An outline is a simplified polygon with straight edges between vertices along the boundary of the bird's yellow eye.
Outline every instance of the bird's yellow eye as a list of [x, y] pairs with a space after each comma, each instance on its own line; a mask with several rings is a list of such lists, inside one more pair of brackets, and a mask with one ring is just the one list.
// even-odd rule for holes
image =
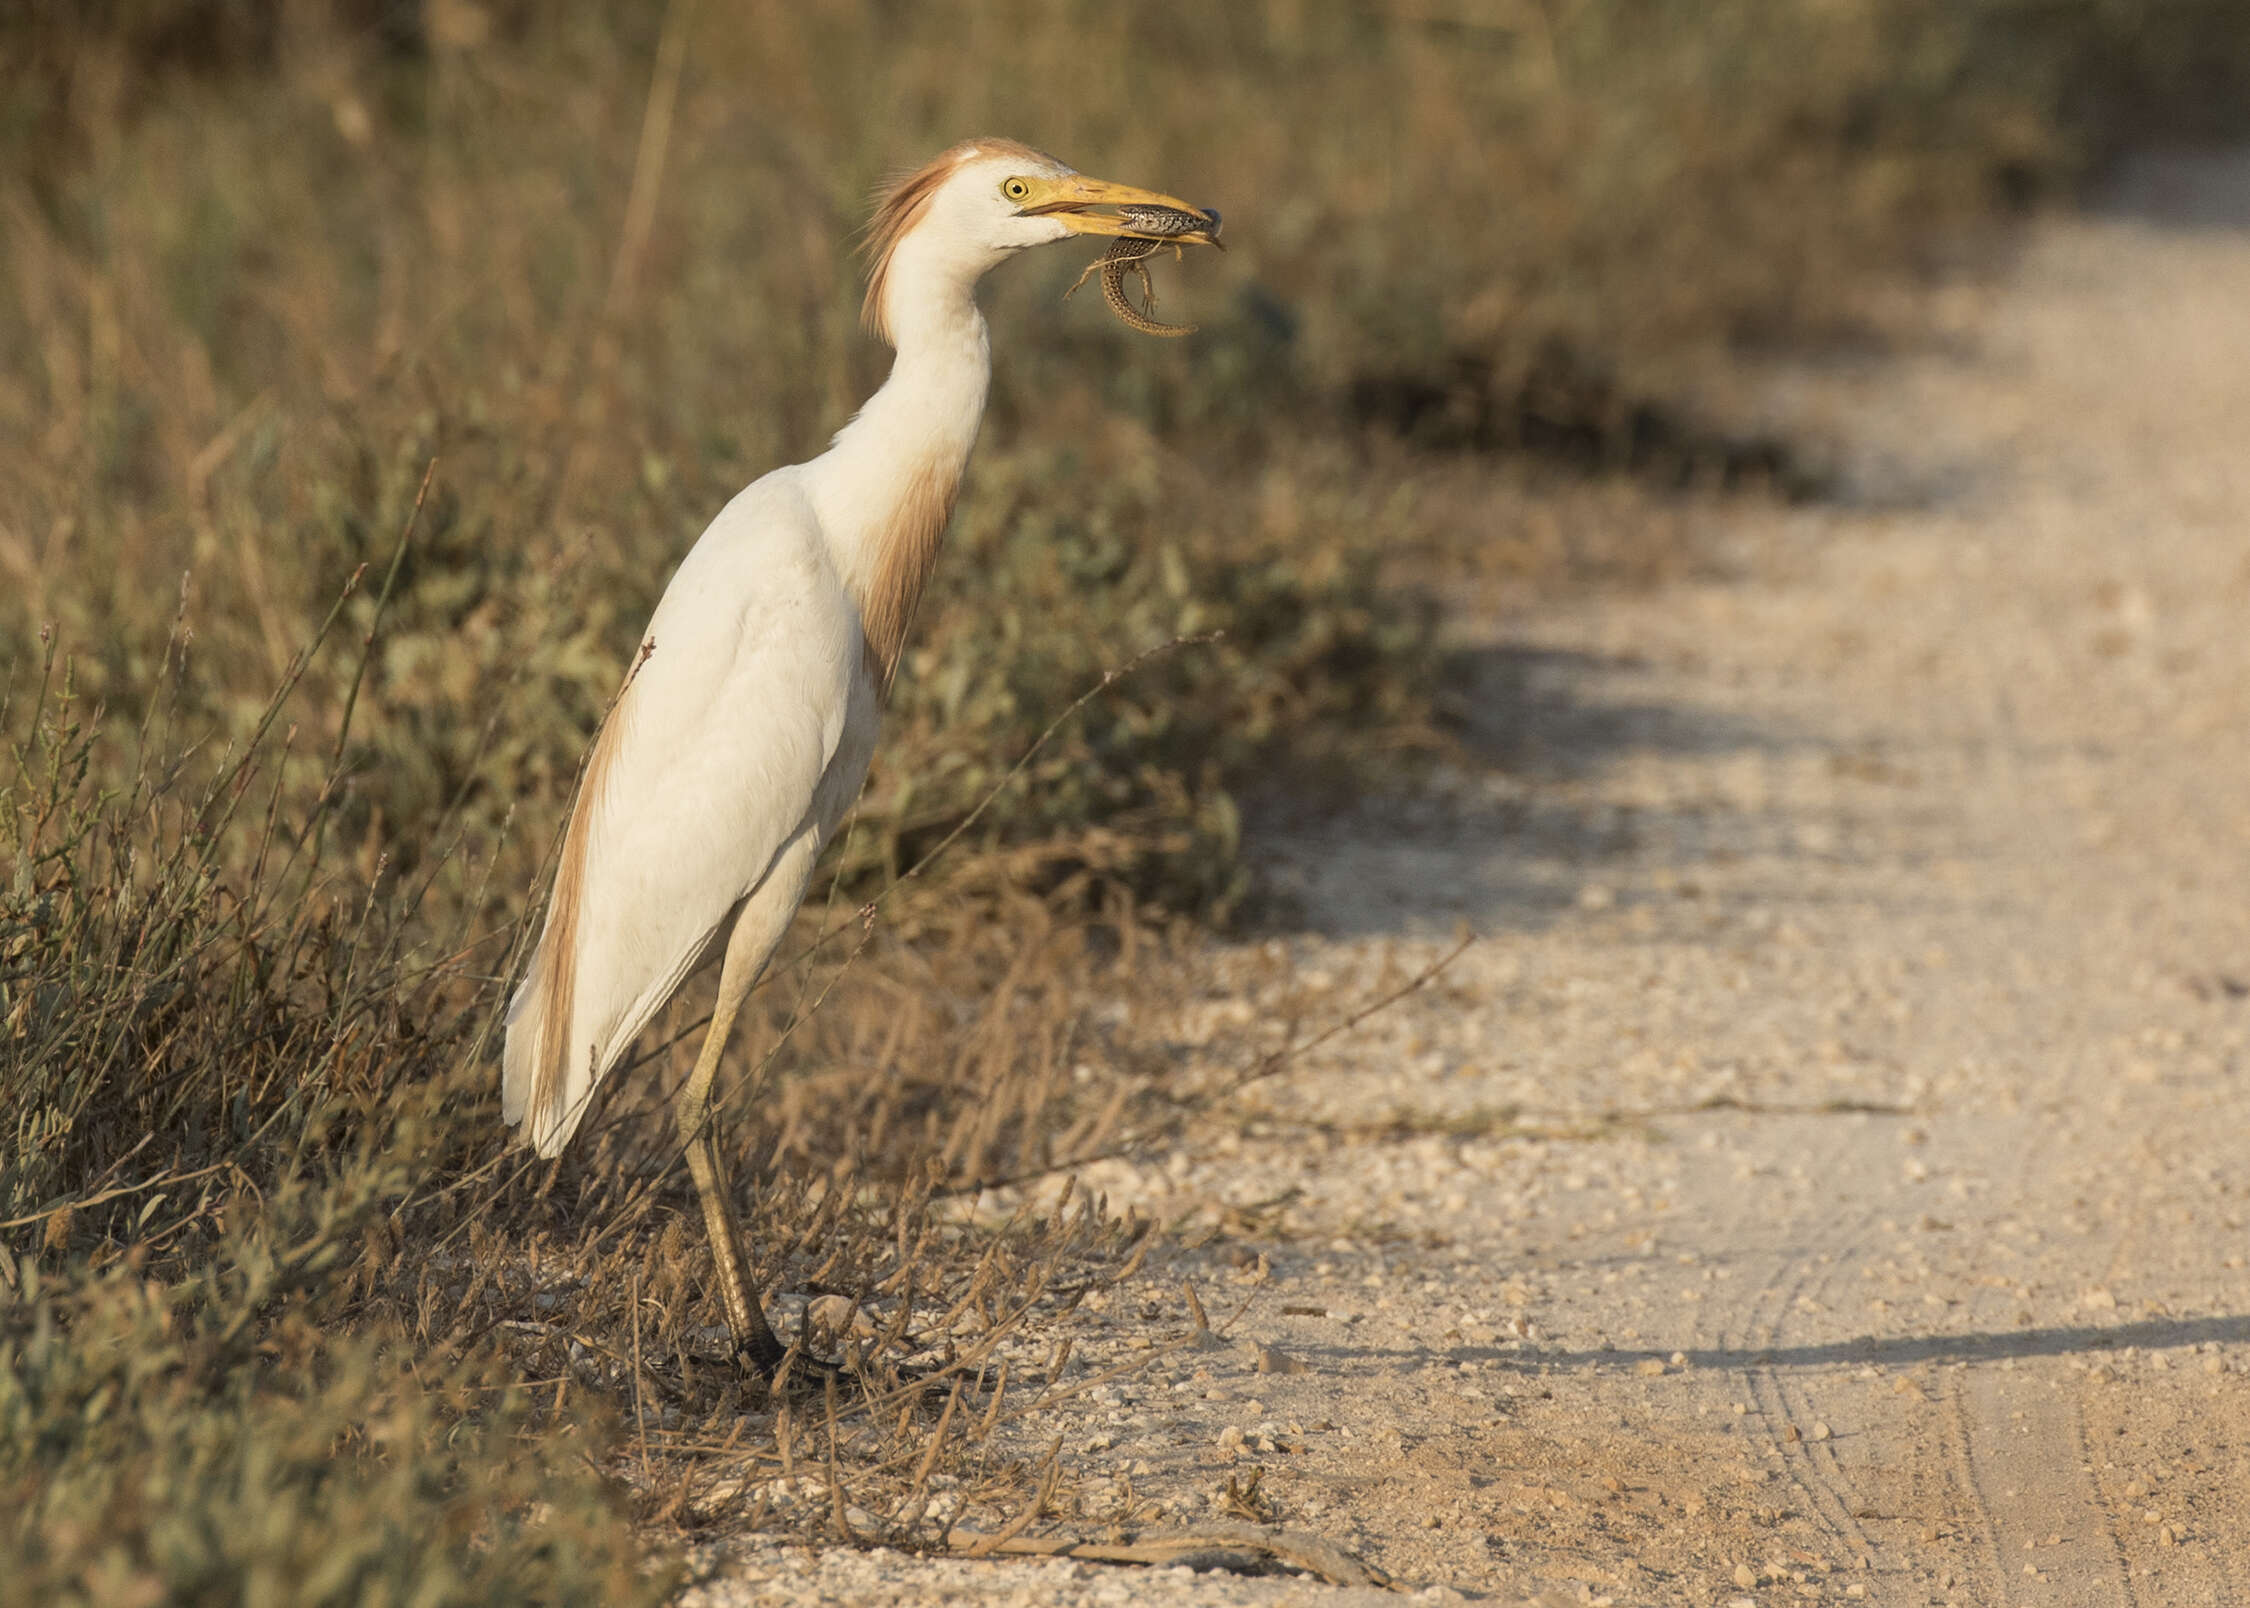
[[1020, 202], [1026, 199], [1031, 191], [1028, 181], [1021, 177], [1013, 177], [1004, 181], [1002, 188], [1003, 194], [1008, 200]]

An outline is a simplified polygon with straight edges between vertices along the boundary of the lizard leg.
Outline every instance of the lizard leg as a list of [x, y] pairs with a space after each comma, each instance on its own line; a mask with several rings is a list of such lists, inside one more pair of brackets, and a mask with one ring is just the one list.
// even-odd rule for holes
[[1106, 257], [1098, 257], [1087, 265], [1078, 278], [1064, 293], [1064, 299], [1068, 299], [1076, 290], [1080, 288], [1093, 276], [1105, 266]]

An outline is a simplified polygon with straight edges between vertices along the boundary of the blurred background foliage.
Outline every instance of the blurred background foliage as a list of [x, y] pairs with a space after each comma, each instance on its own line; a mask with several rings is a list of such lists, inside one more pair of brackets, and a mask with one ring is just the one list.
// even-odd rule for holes
[[[1381, 584], [1401, 548], [1523, 546], [1505, 500], [1478, 521], [1416, 517], [1420, 464], [1387, 443], [1629, 459], [1653, 404], [1677, 405], [1716, 352], [1846, 326], [1870, 277], [1907, 268], [1941, 231], [2068, 185], [2144, 109], [2223, 108], [2249, 47], [2220, 4], [1953, 0], [1404, 0], [1226, 5], [742, 3], [550, 7], [506, 0], [33, 0], [12, 10], [0, 62], [0, 663], [21, 665], [46, 622], [115, 719], [134, 719], [187, 577], [201, 700], [220, 730], [240, 730], [356, 565], [385, 565], [425, 460], [444, 462], [357, 712], [348, 824], [398, 861], [463, 790], [483, 823], [520, 804], [544, 827], [669, 568], [724, 497], [769, 466], [813, 454], [882, 376], [886, 353], [858, 332], [855, 232], [881, 176], [974, 130], [1017, 133], [1094, 170], [1208, 199], [1228, 212], [1231, 250], [1165, 276], [1205, 332], [1189, 343], [1144, 342], [1060, 291], [1081, 264], [1041, 253], [990, 287], [998, 360], [985, 448], [902, 689], [856, 863], [895, 865], [923, 827], [957, 814], [1096, 671], [1173, 632], [1229, 631], [1102, 702], [990, 831], [1050, 837], [1105, 819], [1144, 890], [1191, 911], [1227, 902], [1226, 778], [1355, 726], [1410, 727], [1427, 693], [1427, 614]], [[650, 95], [664, 29], [682, 40], [676, 97]], [[318, 667], [302, 721], [334, 722], [343, 702]]]
[[[235, 1594], [273, 1580], [294, 1600], [624, 1599], [622, 1531], [562, 1435], [601, 1436], [576, 1415], [531, 1413], [471, 1337], [415, 1375], [431, 1335], [490, 1336], [503, 1295], [438, 1278], [401, 1248], [478, 1199], [503, 1260], [614, 1201], [584, 1168], [555, 1197], [497, 1177], [498, 1124], [477, 1055], [582, 748], [673, 565], [725, 497], [772, 465], [813, 454], [883, 376], [887, 354], [859, 332], [855, 231], [882, 176], [980, 131], [1021, 137], [1091, 171], [1205, 200], [1226, 212], [1229, 251], [1159, 268], [1168, 314], [1203, 324], [1193, 341], [1147, 342], [1063, 291], [1084, 261], [1043, 252], [994, 276], [995, 379], [983, 446], [911, 650], [835, 897], [864, 899], [942, 838], [1100, 672], [1176, 635], [1226, 634], [1164, 655], [1086, 706], [890, 919], [894, 936], [777, 1066], [829, 1086], [746, 1153], [898, 1180], [930, 1149], [955, 1182], [1056, 1159], [1125, 1085], [1100, 1079], [1066, 1099], [1086, 967], [1130, 953], [1069, 923], [1220, 922], [1238, 905], [1241, 797], [1369, 776], [1445, 743], [1435, 583], [1479, 576], [1526, 588], [1659, 573], [1678, 560], [1677, 496], [1811, 494], [1786, 442], [1736, 440], [1698, 415], [1698, 388], [1745, 348], [1867, 335], [1871, 300], [2025, 208], [2060, 201], [2127, 141], [2233, 133], [2250, 95], [2250, 37], [2237, 0], [1243, 0], [1243, 4], [798, 0], [549, 5], [526, 0], [16, 0], [0, 11], [0, 778], [0, 1070], [6, 1564], [60, 1602]], [[768, 1214], [775, 1277], [815, 1254], [834, 1208], [797, 1203]], [[385, 1536], [466, 1533], [465, 1500], [498, 1524], [414, 1574]], [[626, 1315], [589, 1271], [572, 1322], [620, 1344]], [[329, 1576], [300, 1543], [313, 1524], [355, 1538]], [[681, 1240], [662, 1241], [681, 1289], [699, 1288]], [[515, 1524], [536, 1493], [560, 1531]]]

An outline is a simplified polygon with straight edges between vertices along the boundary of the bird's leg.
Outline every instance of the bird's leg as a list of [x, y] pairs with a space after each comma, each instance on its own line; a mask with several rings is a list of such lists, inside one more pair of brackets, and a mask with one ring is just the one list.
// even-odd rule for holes
[[[742, 1007], [801, 897], [818, 844], [809, 837], [798, 840], [777, 859], [775, 870], [739, 914], [725, 950], [714, 1010], [694, 1067], [675, 1095], [675, 1112], [687, 1164], [697, 1192], [713, 1254], [725, 1315], [737, 1356], [772, 1387], [790, 1351], [773, 1331], [751, 1284], [742, 1235], [712, 1129], [712, 1089]], [[790, 1363], [788, 1390], [817, 1392], [827, 1383], [849, 1384], [851, 1376], [835, 1363], [801, 1355]], [[919, 1380], [920, 1371], [901, 1367], [892, 1370], [897, 1380]]]
[[685, 1155], [704, 1216], [728, 1324], [738, 1356], [771, 1382], [787, 1351], [769, 1325], [749, 1278], [744, 1243], [712, 1130], [711, 1092], [741, 1009], [801, 901], [818, 848], [817, 839], [805, 833], [780, 851], [765, 878], [739, 910], [725, 946], [714, 1011], [694, 1068], [674, 1100]]
[[[693, 1070], [674, 1098], [686, 1162], [696, 1187], [714, 1257], [726, 1318], [739, 1357], [770, 1382], [785, 1359], [787, 1349], [770, 1328], [749, 1279], [743, 1240], [711, 1128], [711, 1090], [743, 1005], [802, 901], [820, 843], [810, 832], [798, 835], [778, 853], [766, 876], [739, 908], [725, 946], [714, 1012]], [[827, 1370], [808, 1359], [793, 1366], [793, 1377], [807, 1383]]]
[[722, 973], [717, 1005], [693, 1071], [677, 1093], [675, 1105], [686, 1160], [699, 1197], [716, 1266], [726, 1318], [738, 1354], [770, 1380], [786, 1352], [750, 1288], [742, 1242], [711, 1130], [711, 1088], [748, 984], [733, 988], [736, 955], [731, 942]]

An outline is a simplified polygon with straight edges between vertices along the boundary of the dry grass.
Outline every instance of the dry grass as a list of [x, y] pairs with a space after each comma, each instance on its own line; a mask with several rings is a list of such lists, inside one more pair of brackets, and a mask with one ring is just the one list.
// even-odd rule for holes
[[[2185, 0], [2128, 29], [2107, 8], [1902, 0], [1212, 6], [740, 4], [571, 10], [466, 0], [119, 0], [94, 8], [38, 2], [0, 28], [0, 1099], [11, 1133], [0, 1153], [0, 1568], [45, 1600], [625, 1600], [661, 1593], [634, 1533], [743, 1523], [922, 1545], [963, 1519], [1001, 1528], [1069, 1503], [1067, 1469], [1001, 1455], [1052, 1392], [1082, 1387], [1067, 1313], [1130, 1272], [1149, 1241], [1077, 1200], [995, 1224], [960, 1206], [981, 1181], [1044, 1172], [1174, 1122], [1203, 1090], [1155, 1037], [1174, 950], [1238, 903], [1236, 798], [1247, 787], [1366, 776], [1443, 742], [1432, 606], [1411, 582], [1636, 578], [1677, 562], [1684, 518], [1641, 480], [1557, 494], [1525, 453], [1697, 483], [1787, 482], [1787, 454], [1710, 435], [1665, 401], [1717, 349], [1849, 324], [1861, 290], [1992, 199], [2065, 180], [2149, 89], [2229, 85], [2220, 0]], [[718, 1314], [661, 1103], [700, 1013], [689, 998], [562, 1164], [532, 1168], [501, 1142], [488, 1048], [579, 751], [672, 564], [725, 496], [768, 466], [813, 452], [882, 373], [857, 327], [851, 234], [880, 173], [980, 128], [1023, 134], [1097, 170], [1221, 204], [1235, 249], [1166, 286], [1198, 340], [1143, 344], [1060, 292], [1079, 263], [1024, 264], [991, 287], [998, 369], [986, 441], [916, 631], [869, 794], [760, 1009], [725, 1138], [755, 1197], [759, 1278], [841, 1325], [871, 1393], [778, 1410], [717, 1362]], [[1058, 710], [1155, 643], [1218, 631], [1105, 690], [1008, 776]], [[938, 1376], [910, 1396], [894, 1370], [913, 1358]]]
[[[68, 680], [52, 669], [33, 691], [0, 832], [13, 872], [0, 912], [7, 1009], [0, 1059], [14, 1132], [0, 1176], [14, 1258], [0, 1270], [0, 1479], [13, 1493], [10, 1566], [64, 1600], [199, 1583], [224, 1596], [271, 1588], [290, 1599], [629, 1600], [656, 1589], [595, 1470], [626, 1482], [643, 1521], [693, 1529], [722, 1514], [848, 1538], [915, 1541], [1022, 1501], [1026, 1471], [982, 1448], [1065, 1383], [1068, 1348], [1033, 1330], [1132, 1270], [1145, 1236], [1066, 1196], [998, 1225], [944, 1209], [947, 1192], [1100, 1147], [1134, 1106], [1130, 1083], [1077, 1079], [1069, 960], [968, 934], [957, 947], [862, 943], [810, 961], [769, 991], [775, 1028], [806, 1017], [790, 1056], [815, 1056], [848, 1100], [768, 1059], [781, 1084], [756, 1159], [781, 1163], [758, 1197], [760, 1278], [786, 1289], [784, 1323], [814, 1294], [843, 1298], [842, 1351], [871, 1383], [844, 1403], [780, 1405], [730, 1366], [658, 1077], [627, 1078], [572, 1160], [550, 1168], [500, 1146], [486, 1059], [516, 924], [470, 902], [432, 924], [430, 887], [461, 867], [433, 858], [420, 879], [362, 878], [314, 813], [293, 817], [283, 697], [260, 738], [227, 757], [173, 756], [174, 700], [162, 699], [134, 757], [106, 752]], [[847, 969], [869, 993], [855, 1010], [808, 1010]], [[434, 1551], [398, 1543], [432, 1532], [482, 1544]]]

